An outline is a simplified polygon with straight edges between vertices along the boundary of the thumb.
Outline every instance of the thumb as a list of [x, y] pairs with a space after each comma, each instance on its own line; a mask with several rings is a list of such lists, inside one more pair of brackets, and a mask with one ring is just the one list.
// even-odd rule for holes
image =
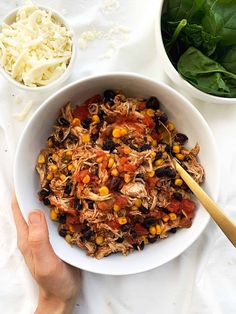
[[46, 221], [44, 214], [40, 211], [34, 211], [29, 214], [28, 221], [29, 228], [28, 239], [28, 243], [30, 247], [35, 263], [37, 263], [41, 267], [44, 265], [48, 265], [48, 263], [52, 263], [53, 259], [57, 259], [57, 258], [49, 241], [49, 236], [48, 229]]

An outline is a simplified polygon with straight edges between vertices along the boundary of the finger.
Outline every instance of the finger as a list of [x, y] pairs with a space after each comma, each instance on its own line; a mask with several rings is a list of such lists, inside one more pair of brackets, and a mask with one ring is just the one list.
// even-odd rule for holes
[[44, 214], [40, 211], [34, 211], [29, 214], [28, 224], [29, 226], [28, 241], [33, 257], [35, 265], [35, 272], [41, 271], [45, 269], [46, 271], [50, 266], [50, 265], [56, 262], [58, 258], [55, 254], [53, 249], [49, 241], [48, 227], [46, 221]]
[[21, 251], [26, 244], [27, 244], [28, 236], [28, 226], [22, 214], [17, 201], [15, 193], [12, 198], [12, 210], [15, 223], [17, 232], [17, 236], [18, 246], [19, 247]]

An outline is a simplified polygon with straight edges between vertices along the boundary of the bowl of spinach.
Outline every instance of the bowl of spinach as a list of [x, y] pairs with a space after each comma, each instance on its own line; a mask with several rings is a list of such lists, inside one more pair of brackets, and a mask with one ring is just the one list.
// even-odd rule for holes
[[220, 103], [236, 103], [236, 0], [164, 0], [162, 3], [161, 18], [157, 23], [156, 31], [159, 56], [160, 56], [163, 62], [165, 70], [171, 79], [191, 96], [194, 96], [204, 101]]

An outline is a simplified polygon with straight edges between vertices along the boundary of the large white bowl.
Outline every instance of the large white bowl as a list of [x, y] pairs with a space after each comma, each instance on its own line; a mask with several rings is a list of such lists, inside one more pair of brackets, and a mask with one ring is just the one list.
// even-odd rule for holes
[[209, 217], [205, 210], [199, 205], [191, 228], [182, 230], [162, 241], [149, 245], [141, 252], [135, 252], [126, 257], [119, 254], [114, 254], [100, 260], [86, 256], [85, 252], [78, 248], [69, 246], [63, 238], [57, 234], [57, 224], [49, 219], [49, 210], [38, 200], [37, 193], [40, 189], [38, 174], [34, 170], [39, 151], [44, 147], [53, 125], [61, 107], [70, 101], [74, 104], [82, 104], [86, 99], [107, 89], [121, 89], [127, 95], [137, 97], [148, 97], [152, 95], [157, 96], [162, 104], [162, 108], [177, 127], [179, 131], [188, 135], [190, 147], [198, 142], [201, 147], [199, 158], [205, 169], [206, 177], [204, 188], [213, 198], [217, 197], [219, 182], [219, 170], [216, 146], [212, 133], [204, 119], [191, 103], [177, 92], [166, 85], [136, 74], [122, 73], [114, 73], [91, 77], [77, 81], [63, 88], [53, 95], [40, 106], [27, 125], [22, 135], [17, 148], [14, 170], [14, 176], [16, 195], [25, 218], [32, 209], [39, 208], [45, 212], [48, 222], [51, 242], [58, 256], [67, 263], [88, 271], [104, 274], [118, 275], [131, 274], [149, 270], [168, 262], [180, 254], [194, 242], [202, 232], [209, 221]]
[[182, 92], [187, 96], [195, 98], [200, 100], [204, 102], [219, 104], [236, 104], [236, 98], [229, 98], [216, 96], [208, 94], [196, 88], [184, 79], [182, 77], [175, 68], [169, 59], [164, 46], [161, 29], [161, 20], [162, 10], [163, 4], [165, 0], [160, 0], [159, 4], [159, 8], [157, 14], [157, 18], [155, 30], [157, 54], [158, 59], [159, 58], [164, 70], [170, 79], [178, 88]]
[[[18, 90], [21, 90], [29, 92], [35, 92], [46, 93], [50, 91], [55, 91], [56, 87], [60, 86], [68, 79], [72, 72], [75, 61], [76, 55], [76, 50], [75, 35], [73, 29], [69, 24], [65, 18], [57, 11], [46, 6], [39, 5], [39, 8], [48, 12], [51, 12], [53, 17], [63, 25], [65, 26], [68, 31], [70, 31], [71, 35], [72, 45], [72, 49], [71, 58], [67, 67], [63, 74], [57, 79], [49, 84], [44, 86], [34, 87], [27, 86], [19, 82], [14, 79], [6, 72], [4, 68], [0, 66], [0, 72], [11, 85]], [[2, 21], [6, 24], [10, 25], [15, 22], [17, 13], [21, 7], [18, 7], [10, 12], [4, 17]], [[0, 26], [0, 32], [1, 30], [1, 24]]]

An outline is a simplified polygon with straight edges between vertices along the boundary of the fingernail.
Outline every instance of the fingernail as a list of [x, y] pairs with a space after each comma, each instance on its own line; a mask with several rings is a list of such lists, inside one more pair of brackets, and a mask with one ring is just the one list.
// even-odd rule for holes
[[29, 222], [32, 224], [39, 224], [41, 221], [41, 214], [37, 212], [33, 212], [29, 214]]

